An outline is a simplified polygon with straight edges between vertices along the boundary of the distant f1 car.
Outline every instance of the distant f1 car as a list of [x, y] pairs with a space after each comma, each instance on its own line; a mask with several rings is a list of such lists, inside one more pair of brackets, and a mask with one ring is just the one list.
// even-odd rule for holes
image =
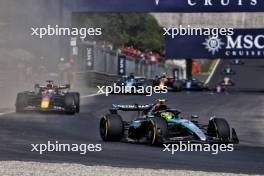
[[153, 81], [153, 86], [159, 86], [161, 90], [162, 89], [166, 89], [165, 88], [170, 91], [181, 91], [183, 89], [183, 85], [182, 81], [178, 80], [173, 79], [175, 78], [163, 76], [161, 77], [156, 76], [156, 77]]
[[[127, 90], [132, 90], [130, 92], [128, 91], [127, 95], [128, 94], [145, 94], [143, 93], [138, 93], [143, 91], [142, 90], [142, 88], [144, 88], [149, 85], [149, 81], [146, 79], [142, 77], [137, 77], [133, 75], [135, 74], [131, 74], [128, 76], [123, 76], [119, 81], [118, 79], [117, 85], [120, 86], [124, 87], [126, 91]], [[141, 91], [139, 91], [140, 89]]]
[[55, 86], [53, 81], [47, 81], [47, 85], [42, 85], [36, 84], [35, 84], [34, 88], [36, 89], [33, 91], [29, 91], [21, 92], [17, 94], [16, 103], [16, 113], [20, 113], [28, 111], [60, 111], [65, 112], [68, 114], [74, 114], [79, 112], [80, 110], [80, 94], [77, 92], [69, 92], [70, 86], [71, 85], [62, 85], [60, 86], [56, 85]]
[[209, 90], [209, 89], [208, 85], [201, 81], [194, 79], [190, 80], [182, 80], [183, 85], [183, 89], [185, 90], [196, 91], [204, 91]]
[[162, 77], [160, 78], [156, 77], [153, 83], [154, 86], [158, 86], [161, 88], [165, 87], [169, 90], [174, 91], [180, 91], [185, 90], [194, 91], [198, 91], [209, 90], [208, 86], [203, 82], [195, 79], [187, 80], [186, 79], [180, 80], [179, 79], [177, 80], [173, 78], [167, 77]]
[[236, 84], [232, 81], [231, 80], [229, 77], [225, 77], [222, 81], [220, 81], [218, 85], [222, 86], [223, 87], [233, 86]]
[[140, 86], [144, 85], [145, 78], [141, 77], [137, 77], [132, 74], [128, 75], [130, 76], [123, 76], [118, 82], [119, 85], [123, 84], [125, 86]]
[[231, 67], [228, 67], [224, 68], [224, 69], [222, 73], [225, 75], [235, 75], [236, 73]]
[[232, 59], [230, 63], [233, 65], [244, 65], [244, 62], [240, 59], [233, 59], [233, 61]]
[[[209, 123], [205, 125], [201, 124], [197, 121], [198, 116], [192, 116], [191, 120], [184, 119], [179, 117], [180, 112], [177, 110], [168, 108], [161, 100], [157, 103], [144, 105], [119, 105], [113, 104], [110, 112], [102, 117], [100, 121], [100, 134], [103, 141], [117, 141], [141, 143], [152, 145], [177, 142], [182, 141], [186, 141], [204, 143], [239, 143], [239, 141], [235, 129], [231, 128], [226, 120], [222, 118], [210, 118]], [[133, 111], [138, 112], [138, 116], [131, 121], [126, 121], [119, 115], [118, 111]]]

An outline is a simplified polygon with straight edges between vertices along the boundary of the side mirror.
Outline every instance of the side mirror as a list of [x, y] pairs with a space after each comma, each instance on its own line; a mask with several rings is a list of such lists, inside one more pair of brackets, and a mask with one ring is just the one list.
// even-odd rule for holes
[[117, 114], [117, 110], [115, 109], [111, 109], [109, 110], [110, 114]]
[[34, 92], [37, 96], [40, 92], [40, 85], [39, 84], [35, 84], [34, 88]]
[[193, 115], [192, 114], [191, 119], [198, 119], [200, 117], [197, 115]]
[[182, 112], [176, 109], [171, 109], [170, 111], [172, 112], [177, 116]]
[[193, 115], [192, 114], [191, 119], [190, 121], [194, 123], [198, 123], [197, 119], [200, 117], [197, 115]]
[[181, 112], [182, 111], [176, 110], [173, 112], [178, 116]]

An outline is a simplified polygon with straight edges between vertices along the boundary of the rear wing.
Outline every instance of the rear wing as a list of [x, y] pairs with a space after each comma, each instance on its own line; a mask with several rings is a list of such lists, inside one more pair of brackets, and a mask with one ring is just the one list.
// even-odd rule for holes
[[60, 85], [56, 88], [61, 89], [70, 89], [71, 88], [70, 84], [66, 84], [64, 85]]
[[[58, 85], [60, 86], [55, 85], [54, 88], [57, 89], [70, 89], [71, 85], [70, 87], [70, 84], [67, 84], [63, 85]], [[47, 86], [45, 85], [34, 84], [36, 85], [34, 87], [36, 88], [47, 89]]]
[[144, 77], [135, 77], [135, 79], [142, 80], [147, 79]]
[[146, 111], [152, 108], [153, 106], [153, 104], [141, 105], [136, 104], [132, 105], [123, 105], [113, 104], [111, 110], [114, 111], [120, 110], [121, 111]]

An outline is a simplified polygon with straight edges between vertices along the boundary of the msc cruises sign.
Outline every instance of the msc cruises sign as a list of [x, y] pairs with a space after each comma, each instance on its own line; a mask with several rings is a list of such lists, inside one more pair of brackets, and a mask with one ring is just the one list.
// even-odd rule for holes
[[[238, 3], [236, 3], [238, 7], [240, 6], [247, 5], [256, 6], [258, 4], [258, 0], [186, 0], [187, 4], [190, 6], [196, 6], [200, 5], [207, 6], [217, 6], [219, 5], [224, 6], [228, 6], [232, 4], [231, 1], [235, 1]], [[156, 5], [158, 6], [162, 0], [155, 0]]]
[[66, 1], [65, 6], [72, 11], [93, 12], [264, 12], [264, 5], [263, 0], [106, 0], [77, 0], [73, 1]]
[[179, 36], [173, 39], [168, 37], [167, 39], [166, 48], [167, 57], [176, 58], [264, 58], [264, 29], [236, 29], [234, 35], [208, 37], [204, 36]]

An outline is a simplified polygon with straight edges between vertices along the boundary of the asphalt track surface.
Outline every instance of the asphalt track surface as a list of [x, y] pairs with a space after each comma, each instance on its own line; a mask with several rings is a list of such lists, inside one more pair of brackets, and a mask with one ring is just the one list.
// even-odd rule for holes
[[[56, 163], [79, 163], [87, 165], [102, 165], [133, 168], [178, 169], [240, 173], [253, 174], [264, 174], [264, 98], [261, 88], [264, 87], [264, 61], [247, 61], [244, 66], [233, 66], [237, 73], [232, 79], [236, 82], [237, 86], [231, 89], [230, 92], [219, 94], [208, 92], [191, 92], [169, 93], [166, 95], [155, 95], [151, 97], [139, 96], [126, 96], [114, 95], [107, 97], [101, 95], [82, 99], [81, 113], [74, 116], [59, 114], [41, 114], [37, 113], [19, 114], [12, 113], [0, 116], [0, 161], [7, 161], [15, 160], [22, 161], [30, 161]], [[151, 147], [147, 145], [115, 142], [104, 142], [100, 139], [98, 126], [100, 117], [109, 109], [112, 103], [129, 104], [139, 103], [141, 104], [150, 103], [159, 98], [167, 98], [169, 106], [180, 109], [183, 113], [182, 116], [187, 118], [193, 114], [199, 115], [202, 122], [207, 122], [211, 116], [222, 117], [226, 118], [232, 127], [236, 129], [241, 142], [233, 152], [223, 152], [213, 156], [210, 152], [178, 152], [173, 155], [168, 152], [163, 152], [163, 147]], [[36, 152], [31, 152], [31, 144], [45, 144], [49, 141], [57, 141], [61, 143], [94, 144], [102, 143], [103, 152], [89, 152], [85, 155], [73, 152], [52, 152], [41, 155]], [[211, 86], [222, 79], [221, 71], [229, 61], [221, 62], [212, 79]]]

